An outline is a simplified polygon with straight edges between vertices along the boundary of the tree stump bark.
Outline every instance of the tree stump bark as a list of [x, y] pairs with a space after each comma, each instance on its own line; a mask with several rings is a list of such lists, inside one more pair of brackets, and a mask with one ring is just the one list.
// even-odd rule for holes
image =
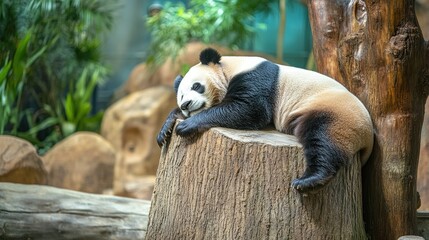
[[314, 53], [318, 71], [339, 81], [360, 99], [368, 109], [373, 120], [376, 138], [372, 156], [363, 168], [363, 194], [364, 214], [368, 235], [373, 239], [395, 239], [404, 235], [412, 235], [417, 233], [416, 222], [417, 196], [416, 191], [416, 177], [420, 144], [420, 136], [424, 112], [424, 105], [429, 92], [429, 42], [424, 40], [416, 18], [414, 8], [415, 0], [399, 0], [395, 1], [385, 0], [375, 1], [353, 0], [309, 0], [308, 6], [313, 38]]
[[214, 128], [196, 138], [188, 139], [173, 135], [168, 149], [163, 148], [150, 212], [147, 239], [366, 239], [362, 215], [361, 188], [361, 166], [356, 155], [351, 164], [341, 170], [329, 185], [314, 195], [303, 196], [290, 187], [291, 181], [303, 173], [305, 164], [301, 146], [294, 137], [274, 131], [243, 131], [221, 128]]
[[148, 201], [102, 195], [84, 193], [52, 187], [45, 186], [4, 183], [0, 183], [0, 239], [30, 239], [34, 240], [81, 239], [114, 239], [129, 240], [143, 239], [146, 233], [148, 213], [150, 205]]

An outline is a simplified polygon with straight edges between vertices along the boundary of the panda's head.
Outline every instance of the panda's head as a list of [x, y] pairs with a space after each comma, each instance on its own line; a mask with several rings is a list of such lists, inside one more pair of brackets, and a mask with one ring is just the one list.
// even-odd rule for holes
[[215, 50], [211, 48], [207, 48], [200, 53], [200, 63], [194, 66], [188, 71], [184, 77], [178, 76], [175, 81], [174, 84], [177, 96], [177, 103], [183, 114], [187, 117], [193, 116], [201, 111], [219, 103], [224, 94], [221, 93], [225, 91], [222, 86], [224, 81], [224, 77], [220, 61], [221, 55]]

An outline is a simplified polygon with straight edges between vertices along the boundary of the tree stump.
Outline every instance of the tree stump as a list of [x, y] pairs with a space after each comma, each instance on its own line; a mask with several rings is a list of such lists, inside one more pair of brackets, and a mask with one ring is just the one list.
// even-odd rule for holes
[[361, 188], [361, 165], [357, 155], [351, 164], [341, 170], [328, 186], [315, 194], [304, 196], [291, 188], [291, 181], [303, 173], [305, 165], [302, 147], [294, 137], [274, 131], [243, 131], [221, 128], [213, 128], [196, 138], [189, 139], [173, 135], [168, 148], [163, 148], [150, 212], [147, 239], [366, 239], [362, 215]]

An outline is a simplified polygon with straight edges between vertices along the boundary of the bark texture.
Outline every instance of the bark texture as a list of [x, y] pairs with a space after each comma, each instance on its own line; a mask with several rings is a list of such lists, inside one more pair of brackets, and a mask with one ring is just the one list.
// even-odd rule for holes
[[314, 52], [317, 66], [319, 71], [338, 80], [361, 99], [367, 107], [373, 119], [376, 133], [376, 143], [372, 158], [366, 165], [363, 172], [364, 215], [367, 232], [372, 239], [396, 239], [401, 236], [416, 233], [416, 178], [420, 141], [420, 136], [429, 79], [429, 55], [428, 44], [424, 40], [416, 19], [414, 8], [414, 1], [408, 0], [389, 1], [385, 0], [378, 1], [346, 0], [330, 1], [309, 0], [308, 4], [314, 42]]
[[81, 239], [128, 239], [132, 240], [144, 238], [146, 231], [148, 215], [150, 205], [148, 201], [102, 195], [89, 194], [51, 187], [35, 185], [26, 185], [7, 183], [0, 183], [0, 239], [30, 239], [34, 240]]
[[174, 135], [168, 148], [163, 148], [150, 212], [147, 239], [366, 239], [362, 216], [360, 163], [356, 156], [352, 164], [341, 170], [328, 186], [314, 195], [302, 196], [290, 187], [291, 181], [302, 174], [304, 169], [304, 160], [302, 148], [294, 137], [273, 131], [242, 131], [220, 128], [213, 128], [197, 138], [187, 139]]

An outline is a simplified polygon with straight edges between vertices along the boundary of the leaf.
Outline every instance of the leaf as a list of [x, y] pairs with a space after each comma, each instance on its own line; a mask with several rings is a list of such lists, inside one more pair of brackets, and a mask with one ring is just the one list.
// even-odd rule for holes
[[86, 81], [88, 73], [88, 69], [84, 69], [80, 77], [76, 83], [76, 85], [74, 89], [75, 93], [74, 94], [74, 98], [76, 99], [80, 99], [85, 93], [85, 89]]
[[64, 111], [65, 109], [66, 117], [67, 121], [72, 121], [73, 123], [75, 116], [75, 112], [73, 100], [71, 93], [67, 94], [66, 99], [67, 100], [63, 101]]
[[28, 32], [24, 37], [23, 39], [18, 42], [18, 45], [15, 53], [13, 59], [13, 65], [12, 63], [13, 69], [13, 79], [12, 88], [14, 88], [18, 83], [19, 82], [23, 80], [24, 72], [25, 74], [26, 61], [26, 57], [28, 44], [31, 38], [31, 32]]
[[30, 67], [46, 50], [48, 48], [45, 46], [42, 48], [34, 54], [27, 60], [26, 64], [26, 68]]
[[99, 111], [98, 113], [90, 117], [85, 117], [87, 118], [83, 119], [81, 123], [80, 122], [79, 130], [88, 131], [98, 131], [100, 127], [100, 123], [102, 120], [104, 113], [103, 111]]
[[75, 117], [75, 121], [73, 122], [77, 123], [77, 124], [89, 114], [91, 110], [91, 104], [89, 103], [81, 103], [78, 110], [77, 115]]
[[92, 75], [90, 80], [88, 84], [85, 89], [85, 91], [83, 97], [82, 96], [83, 101], [90, 101], [90, 97], [91, 97], [96, 86], [99, 81], [100, 76], [100, 72], [96, 70]]
[[76, 131], [76, 124], [75, 124], [71, 122], [63, 122], [61, 125], [61, 129], [63, 133], [64, 137], [70, 136], [70, 135]]
[[28, 133], [31, 134], [37, 134], [38, 132], [53, 126], [59, 123], [58, 119], [57, 119], [53, 117], [50, 117], [43, 120], [43, 121], [36, 125], [35, 125], [28, 130]]
[[10, 70], [12, 63], [10, 61], [6, 61], [5, 65], [4, 65], [0, 71], [0, 83], [1, 85], [6, 78]]

